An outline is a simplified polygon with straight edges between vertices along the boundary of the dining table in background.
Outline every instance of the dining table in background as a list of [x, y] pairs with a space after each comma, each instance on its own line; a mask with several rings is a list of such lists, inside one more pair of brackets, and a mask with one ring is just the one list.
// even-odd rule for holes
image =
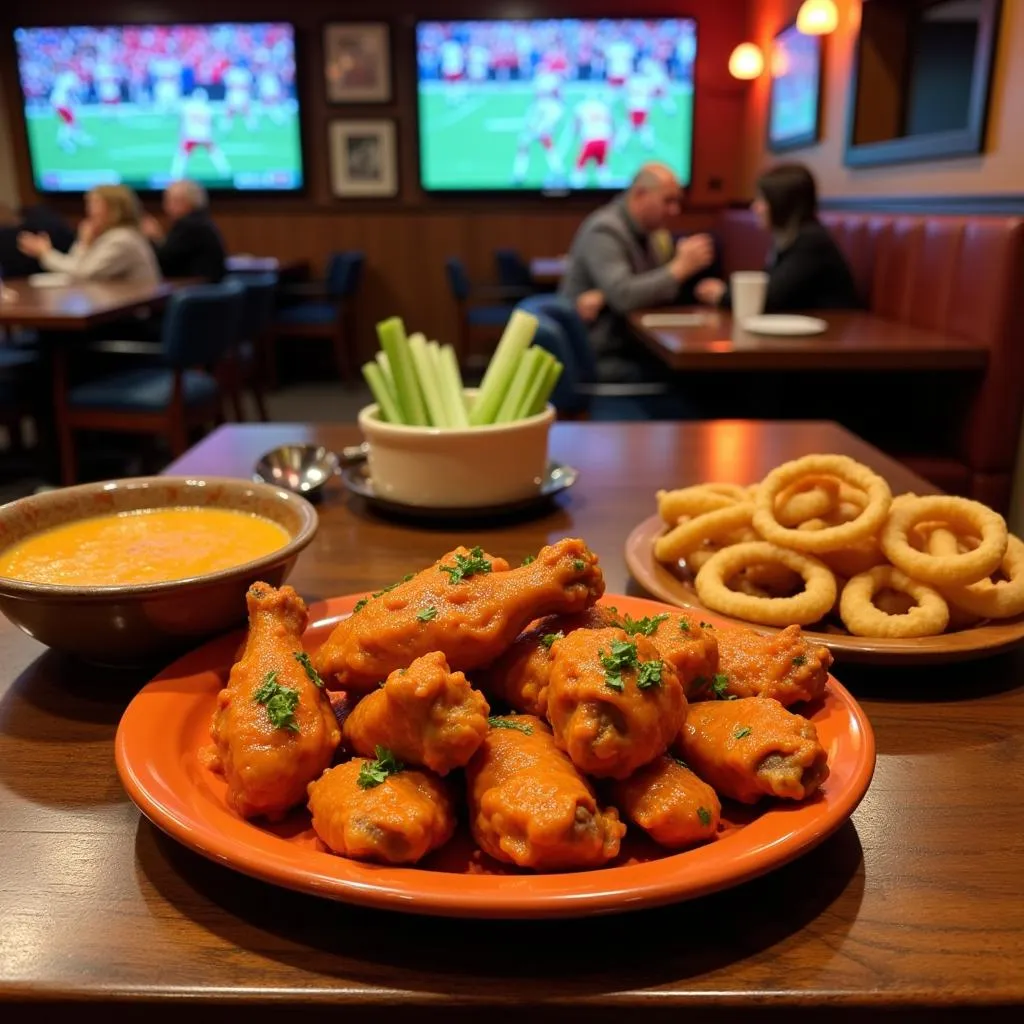
[[542, 257], [532, 259], [529, 264], [530, 276], [535, 285], [548, 287], [559, 285], [565, 273], [569, 257], [563, 256], [556, 257]]
[[[112, 746], [119, 716], [148, 674], [82, 666], [46, 650], [5, 622], [0, 624], [0, 1016], [15, 1021], [56, 1011], [73, 1018], [101, 999], [104, 1019], [160, 1021], [327, 1017], [372, 1022], [552, 1021], [623, 1022], [850, 1020], [880, 1016], [921, 1021], [1015, 1019], [1024, 1004], [1024, 913], [1020, 877], [1024, 856], [1024, 659], [1018, 652], [981, 662], [885, 669], [837, 665], [833, 671], [866, 708], [875, 732], [879, 757], [873, 783], [853, 818], [799, 860], [731, 890], [655, 910], [578, 921], [470, 921], [389, 914], [319, 899], [248, 879], [183, 847], [142, 819], [119, 785]], [[322, 497], [319, 535], [301, 557], [291, 581], [308, 600], [379, 588], [460, 543], [477, 544], [515, 560], [564, 535], [584, 537], [600, 558], [610, 592], [636, 593], [622, 558], [626, 535], [653, 510], [655, 489], [712, 479], [751, 483], [782, 461], [820, 450], [847, 454], [883, 473], [895, 491], [932, 492], [934, 487], [831, 422], [556, 423], [551, 436], [551, 456], [580, 469], [579, 483], [543, 515], [455, 527], [380, 517], [334, 482]], [[220, 427], [166, 471], [173, 474], [248, 477], [259, 454], [284, 442], [317, 442], [338, 449], [360, 440], [356, 426], [263, 424]]]
[[[639, 310], [629, 315], [630, 326], [641, 342], [671, 370], [776, 371], [810, 370], [817, 371], [870, 371], [957, 370], [982, 372], [989, 361], [988, 346], [962, 337], [916, 327], [863, 312], [815, 312], [828, 325], [823, 333], [804, 336], [781, 336], [748, 332], [734, 323], [731, 313], [700, 307]], [[693, 321], [679, 325], [644, 325], [645, 317], [666, 318], [676, 314]]]
[[57, 286], [35, 287], [26, 279], [8, 279], [4, 285], [4, 297], [0, 304], [0, 328], [18, 327], [53, 332], [77, 332], [86, 331], [137, 312], [161, 305], [173, 291], [175, 284], [171, 282], [152, 284], [113, 282], [87, 282]]
[[298, 281], [308, 279], [310, 272], [310, 262], [305, 259], [287, 259], [283, 260], [270, 256], [257, 256], [249, 254], [232, 254], [225, 259], [225, 268], [228, 273], [235, 274], [258, 273], [276, 273], [281, 281]]

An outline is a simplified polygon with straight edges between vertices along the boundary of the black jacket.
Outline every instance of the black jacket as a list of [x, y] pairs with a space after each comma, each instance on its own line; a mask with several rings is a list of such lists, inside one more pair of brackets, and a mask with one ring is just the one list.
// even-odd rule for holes
[[218, 283], [223, 278], [225, 271], [225, 248], [220, 233], [208, 215], [200, 211], [194, 211], [173, 222], [164, 241], [154, 247], [164, 277], [171, 278], [195, 277]]
[[782, 251], [770, 255], [766, 267], [769, 277], [764, 313], [778, 313], [817, 310], [859, 309], [863, 306], [847, 262], [827, 229], [816, 220], [802, 225], [792, 244]]

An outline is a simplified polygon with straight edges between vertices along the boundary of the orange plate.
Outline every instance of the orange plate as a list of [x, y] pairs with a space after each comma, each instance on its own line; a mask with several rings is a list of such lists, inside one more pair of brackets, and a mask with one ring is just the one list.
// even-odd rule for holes
[[[937, 664], [990, 657], [1024, 643], [1024, 615], [1012, 619], [987, 621], [973, 628], [922, 638], [874, 638], [854, 636], [843, 632], [820, 632], [804, 629], [805, 636], [828, 647], [839, 661], [880, 665]], [[647, 591], [674, 605], [709, 615], [715, 614], [724, 622], [745, 626], [766, 635], [778, 632], [778, 628], [753, 623], [711, 612], [700, 600], [688, 575], [677, 574], [656, 560], [653, 553], [654, 542], [667, 528], [656, 513], [636, 526], [625, 542], [625, 560], [632, 575]]]
[[[237, 632], [209, 643], [171, 665], [134, 698], [120, 722], [116, 740], [117, 768], [127, 792], [145, 815], [168, 834], [207, 857], [265, 881], [335, 899], [392, 910], [464, 917], [521, 918], [567, 917], [629, 910], [684, 900], [732, 886], [776, 868], [811, 849], [848, 819], [868, 788], [875, 762], [875, 744], [867, 717], [848, 692], [831, 678], [827, 695], [810, 717], [827, 752], [831, 773], [820, 795], [800, 805], [766, 802], [762, 811], [727, 805], [722, 814], [727, 827], [715, 842], [683, 853], [665, 854], [631, 828], [620, 858], [604, 869], [560, 874], [536, 874], [501, 865], [481, 855], [464, 832], [417, 868], [380, 866], [353, 861], [326, 852], [311, 830], [308, 813], [301, 808], [283, 823], [269, 827], [244, 821], [226, 807], [224, 780], [200, 764], [199, 751], [210, 742], [209, 729], [217, 692], [225, 681], [243, 636]], [[311, 606], [307, 645], [313, 650], [362, 595], [352, 595]], [[672, 610], [657, 602], [609, 594], [604, 601], [637, 618]]]

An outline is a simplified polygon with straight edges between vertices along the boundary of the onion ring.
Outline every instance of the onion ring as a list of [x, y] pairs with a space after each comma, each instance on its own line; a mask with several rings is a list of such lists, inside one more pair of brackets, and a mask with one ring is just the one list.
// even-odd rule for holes
[[[923, 583], [945, 587], [971, 584], [979, 581], [996, 571], [1007, 551], [1008, 535], [1005, 520], [985, 505], [965, 498], [945, 496], [927, 496], [899, 501], [892, 509], [880, 537], [882, 550], [893, 564], [909, 576]], [[908, 541], [908, 533], [916, 524], [926, 520], [941, 521], [963, 533], [980, 535], [981, 543], [975, 550], [946, 556], [938, 556], [915, 550]]]
[[817, 482], [813, 477], [806, 480], [800, 480], [783, 490], [776, 500], [775, 513], [777, 521], [783, 526], [789, 528], [796, 527], [808, 520], [813, 520], [823, 516], [832, 511], [836, 504], [838, 496], [838, 480], [824, 478]]
[[1006, 553], [999, 567], [1007, 579], [997, 582], [987, 578], [966, 586], [942, 588], [941, 592], [948, 602], [959, 609], [984, 618], [1002, 619], [1024, 613], [1024, 542], [1010, 534]]
[[733, 505], [737, 502], [731, 497], [714, 492], [704, 485], [696, 486], [667, 491], [663, 490], [656, 491], [656, 498], [659, 516], [669, 525], [675, 525], [681, 518], [700, 515]]
[[[695, 579], [695, 588], [702, 603], [710, 609], [752, 622], [783, 627], [793, 624], [804, 625], [816, 622], [829, 612], [836, 599], [836, 581], [830, 570], [818, 560], [800, 553], [763, 542], [736, 545], [719, 551], [702, 568]], [[805, 583], [804, 591], [792, 597], [765, 598], [734, 592], [728, 588], [727, 581], [743, 569], [760, 564], [780, 564], [800, 575]]]
[[[885, 521], [892, 499], [890, 488], [884, 479], [849, 457], [837, 455], [810, 455], [781, 465], [767, 475], [762, 482], [756, 498], [753, 526], [766, 541], [796, 550], [818, 554], [843, 549], [877, 532]], [[775, 518], [775, 501], [781, 490], [804, 476], [822, 474], [831, 475], [867, 493], [868, 503], [853, 521], [817, 530], [797, 530], [784, 527]]]
[[753, 513], [753, 504], [741, 503], [694, 517], [679, 524], [654, 542], [654, 558], [663, 563], [674, 563], [699, 547], [705, 541], [718, 539], [750, 523]]
[[[840, 603], [840, 617], [851, 634], [868, 637], [909, 638], [938, 635], [945, 630], [949, 619], [949, 607], [939, 592], [909, 577], [894, 566], [878, 566], [849, 580], [842, 592]], [[873, 603], [874, 596], [883, 588], [907, 594], [914, 599], [915, 606], [904, 614], [888, 614]]]

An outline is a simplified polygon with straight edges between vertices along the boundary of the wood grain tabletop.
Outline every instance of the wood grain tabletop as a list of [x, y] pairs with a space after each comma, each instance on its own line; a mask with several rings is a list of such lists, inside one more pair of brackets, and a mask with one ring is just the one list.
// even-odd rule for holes
[[[873, 371], [910, 370], [981, 370], [988, 364], [988, 347], [972, 340], [889, 320], [867, 313], [826, 311], [813, 314], [829, 324], [822, 334], [800, 337], [771, 336], [749, 332], [737, 326], [728, 312], [697, 308], [639, 310], [629, 315], [630, 326], [646, 347], [672, 370], [850, 370]], [[699, 316], [703, 322], [690, 326], [646, 326], [643, 318], [674, 313]]]
[[[850, 822], [799, 861], [732, 890], [658, 910], [578, 921], [499, 922], [434, 919], [354, 908], [281, 889], [239, 875], [178, 845], [142, 819], [121, 788], [114, 767], [113, 740], [120, 714], [147, 674], [76, 665], [0, 623], [0, 1020], [50, 1019], [102, 999], [105, 1020], [221, 1020], [237, 1009], [247, 1022], [272, 1016], [370, 1021], [651, 1021], [856, 1019], [892, 1014], [919, 1021], [1011, 1019], [1024, 1004], [1024, 826], [1024, 661], [1017, 655], [928, 669], [839, 669], [839, 678], [860, 699], [875, 729], [879, 760], [872, 786]], [[321, 530], [291, 580], [310, 601], [387, 583], [461, 541], [516, 559], [563, 535], [582, 535], [601, 559], [611, 592], [635, 592], [622, 561], [625, 536], [653, 510], [655, 489], [713, 478], [751, 483], [780, 461], [815, 451], [848, 453], [886, 475], [895, 490], [932, 491], [926, 483], [833, 424], [737, 422], [555, 425], [551, 454], [580, 468], [580, 482], [543, 516], [454, 529], [383, 519], [335, 486], [320, 503]], [[246, 476], [259, 453], [284, 441], [315, 440], [337, 448], [358, 441], [357, 428], [271, 424], [220, 428], [168, 471]]]
[[0, 327], [18, 326], [43, 330], [74, 331], [88, 329], [164, 301], [174, 288], [173, 283], [165, 282], [154, 285], [143, 285], [132, 283], [83, 283], [57, 287], [34, 287], [25, 279], [11, 279], [5, 283], [5, 298], [0, 303]]

